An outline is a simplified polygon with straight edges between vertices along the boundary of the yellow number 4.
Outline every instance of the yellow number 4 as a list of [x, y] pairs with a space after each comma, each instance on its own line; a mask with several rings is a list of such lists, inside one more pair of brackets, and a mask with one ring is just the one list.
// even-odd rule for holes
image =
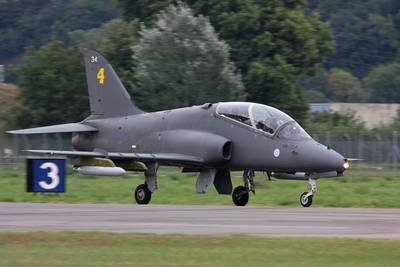
[[100, 68], [97, 74], [97, 79], [99, 80], [99, 84], [104, 84], [105, 77], [104, 68]]

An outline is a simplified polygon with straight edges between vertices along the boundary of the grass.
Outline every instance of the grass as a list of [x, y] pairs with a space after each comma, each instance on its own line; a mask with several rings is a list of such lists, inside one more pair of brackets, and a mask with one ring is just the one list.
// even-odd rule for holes
[[37, 233], [0, 233], [0, 266], [39, 267], [43, 266], [62, 267], [72, 266], [76, 267], [83, 266], [87, 267], [94, 266], [98, 267], [105, 266], [142, 266], [146, 267], [155, 266], [200, 266], [204, 267], [211, 266], [272, 266], [276, 267], [285, 266], [315, 266], [367, 267], [380, 266], [399, 266], [400, 260], [400, 241], [327, 238], [271, 238], [240, 236], [224, 236], [220, 237], [175, 235], [134, 234], [99, 233], [95, 232], [79, 233], [73, 232], [51, 233], [35, 232]]
[[[142, 173], [128, 175], [123, 177], [90, 177], [72, 174], [70, 170], [67, 179], [67, 192], [63, 194], [34, 194], [25, 192], [25, 178], [23, 168], [15, 169], [11, 167], [0, 167], [0, 202], [46, 202], [69, 203], [134, 203], [133, 190], [139, 184], [144, 182]], [[318, 193], [315, 195], [313, 205], [318, 206], [341, 207], [400, 207], [400, 179], [389, 170], [376, 168], [366, 165], [361, 165], [346, 173], [345, 177], [333, 179], [322, 179], [318, 181]], [[152, 195], [152, 204], [193, 204], [202, 205], [215, 204], [232, 205], [230, 195], [218, 195], [214, 188], [208, 194], [202, 195], [195, 194], [196, 174], [182, 174], [176, 169], [167, 168], [159, 170], [159, 189]], [[308, 189], [307, 181], [294, 181], [278, 180], [268, 181], [265, 175], [258, 173], [256, 177], [256, 196], [251, 195], [249, 205], [299, 205], [298, 200], [300, 194]], [[234, 187], [242, 184], [241, 173], [234, 173], [233, 178]]]

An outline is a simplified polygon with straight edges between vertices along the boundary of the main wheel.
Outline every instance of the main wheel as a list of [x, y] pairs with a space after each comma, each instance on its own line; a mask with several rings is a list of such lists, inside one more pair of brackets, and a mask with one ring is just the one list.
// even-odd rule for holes
[[313, 204], [312, 203], [313, 196], [311, 195], [307, 197], [308, 192], [305, 192], [301, 194], [300, 198], [300, 202], [303, 207], [309, 207]]
[[149, 203], [151, 199], [151, 192], [147, 187], [147, 185], [143, 184], [142, 184], [138, 186], [137, 187], [135, 191], [135, 197], [136, 203], [140, 205], [144, 205]]
[[248, 202], [249, 198], [249, 194], [244, 186], [239, 186], [235, 188], [232, 194], [232, 198], [233, 202], [236, 206], [245, 206]]

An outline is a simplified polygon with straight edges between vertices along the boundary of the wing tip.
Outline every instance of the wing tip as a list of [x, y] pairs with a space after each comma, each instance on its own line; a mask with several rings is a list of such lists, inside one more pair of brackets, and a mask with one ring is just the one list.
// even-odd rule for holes
[[27, 129], [22, 129], [18, 130], [14, 130], [6, 131], [7, 134], [11, 134], [20, 135], [25, 134], [29, 134], [31, 133], [27, 133], [26, 130]]

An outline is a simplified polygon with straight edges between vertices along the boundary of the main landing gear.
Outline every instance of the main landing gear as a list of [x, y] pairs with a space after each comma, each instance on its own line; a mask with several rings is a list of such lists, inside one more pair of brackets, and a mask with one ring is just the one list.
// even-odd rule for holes
[[152, 192], [148, 189], [147, 184], [141, 184], [136, 188], [135, 193], [135, 199], [137, 204], [144, 205], [149, 203], [151, 199]]
[[232, 194], [232, 199], [233, 203], [237, 206], [244, 206], [248, 203], [249, 197], [249, 193], [250, 191], [254, 193], [255, 193], [254, 176], [255, 176], [254, 171], [252, 171], [246, 170], [248, 171], [244, 171], [243, 176], [244, 186], [239, 186], [235, 188]]
[[300, 204], [304, 207], [310, 207], [312, 204], [313, 196], [317, 191], [316, 179], [311, 178], [310, 177], [308, 181], [310, 186], [310, 190], [311, 191], [302, 193], [300, 197]]
[[147, 164], [147, 169], [144, 174], [145, 176], [145, 183], [140, 185], [136, 187], [134, 194], [135, 199], [137, 204], [141, 205], [145, 205], [149, 203], [151, 199], [152, 193], [153, 192], [158, 188], [157, 180], [157, 176], [156, 176], [158, 168], [159, 167], [157, 163], [151, 163]]

